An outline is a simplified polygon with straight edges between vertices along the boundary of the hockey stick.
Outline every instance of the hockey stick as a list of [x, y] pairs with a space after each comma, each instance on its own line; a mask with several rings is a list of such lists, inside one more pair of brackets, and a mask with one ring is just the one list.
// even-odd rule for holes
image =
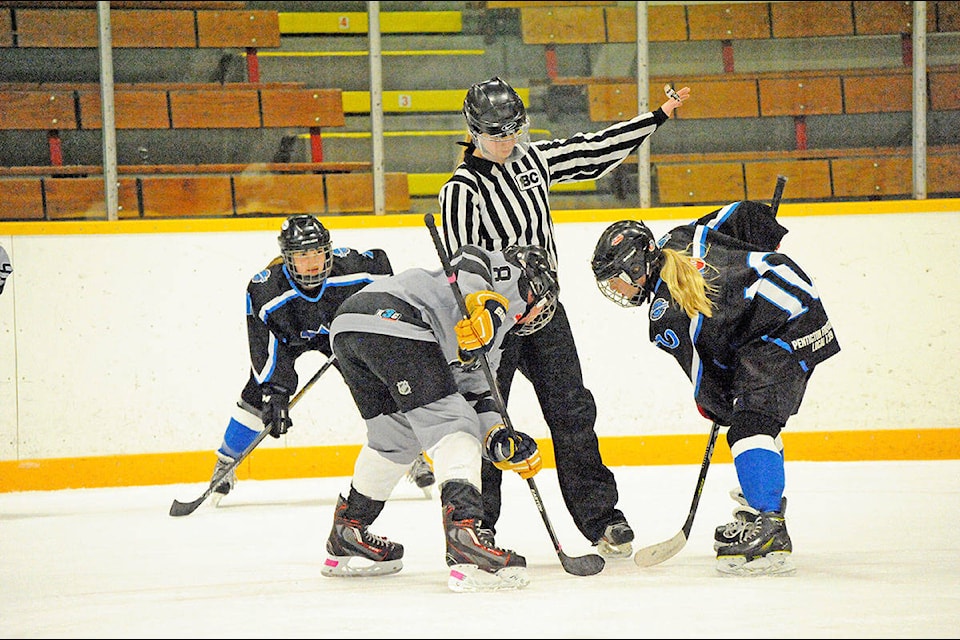
[[688, 540], [709, 467], [720, 428], [719, 423], [713, 422], [691, 505], [685, 522], [682, 527], [680, 532], [668, 540], [639, 549], [634, 556], [634, 562], [641, 567], [649, 567], [663, 562], [674, 556], [682, 550]]
[[[543, 501], [533, 477], [527, 479], [528, 486], [549, 534], [563, 569], [572, 575], [585, 576], [597, 574], [605, 567], [605, 561], [600, 555], [592, 554], [573, 558], [563, 551], [545, 509]], [[428, 213], [424, 217], [424, 221], [430, 233], [462, 315], [465, 319], [469, 317], [465, 301], [450, 262], [437, 231], [433, 215]], [[481, 353], [479, 359], [495, 402], [506, 427], [513, 437], [516, 433], [507, 413], [505, 404], [485, 353]]]
[[[191, 502], [184, 503], [174, 499], [168, 514], [175, 517], [188, 515], [192, 513], [210, 496], [225, 477], [230, 473], [245, 459], [249, 456], [252, 452], [269, 434], [270, 428], [265, 428], [257, 434], [255, 438], [241, 454], [231, 463], [221, 470], [219, 474], [212, 479], [209, 486], [201, 496]], [[332, 354], [313, 376], [291, 399], [289, 403], [289, 408], [293, 408], [304, 394], [335, 362], [336, 356]]]
[[782, 175], [778, 175], [773, 197], [771, 201], [771, 207], [774, 218], [776, 217], [781, 200], [785, 185], [787, 181], [787, 177]]

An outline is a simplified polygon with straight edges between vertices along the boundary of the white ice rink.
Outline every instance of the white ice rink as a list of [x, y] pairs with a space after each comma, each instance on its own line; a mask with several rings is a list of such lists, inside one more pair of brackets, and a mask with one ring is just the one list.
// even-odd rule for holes
[[[630, 560], [609, 560], [601, 574], [581, 578], [564, 573], [526, 483], [517, 476], [504, 477], [505, 503], [496, 541], [527, 556], [531, 585], [523, 591], [460, 595], [447, 590], [439, 501], [404, 481], [371, 530], [405, 545], [404, 569], [393, 577], [328, 579], [319, 574], [337, 492], [348, 484], [347, 478], [241, 482], [216, 510], [208, 502], [191, 515], [175, 519], [167, 514], [173, 498], [189, 502], [204, 493], [204, 484], [0, 494], [0, 636], [7, 638], [520, 638], [957, 638], [960, 634], [960, 461], [835, 463], [787, 463], [788, 524], [798, 571], [791, 577], [728, 578], [715, 572], [712, 545], [713, 526], [727, 522], [733, 505], [726, 492], [737, 483], [731, 463], [711, 466], [689, 542], [680, 554], [658, 566], [641, 570]], [[700, 465], [616, 468], [621, 506], [636, 531], [638, 547], [668, 539], [680, 530], [688, 511]], [[594, 552], [573, 526], [560, 499], [554, 470], [548, 469], [535, 477], [549, 516], [567, 555], [576, 556]]]

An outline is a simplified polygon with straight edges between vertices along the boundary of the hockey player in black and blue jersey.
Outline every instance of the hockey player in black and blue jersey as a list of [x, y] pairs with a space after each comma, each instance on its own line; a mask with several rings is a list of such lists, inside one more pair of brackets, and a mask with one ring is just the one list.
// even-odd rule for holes
[[694, 398], [702, 415], [729, 429], [726, 434], [740, 484], [730, 495], [737, 501], [733, 522], [715, 529], [718, 571], [733, 574], [789, 573], [793, 571], [791, 540], [785, 524], [785, 472], [781, 433], [789, 417], [798, 411], [814, 367], [841, 350], [812, 279], [790, 258], [777, 250], [787, 230], [776, 221], [773, 208], [756, 201], [731, 203], [686, 225], [676, 227], [657, 242], [644, 222], [629, 220], [615, 222], [602, 233], [593, 255], [592, 268], [602, 294], [624, 307], [637, 307], [649, 301], [649, 340], [676, 359], [694, 385]]
[[[278, 439], [293, 425], [289, 415], [289, 399], [299, 384], [294, 362], [307, 351], [318, 351], [330, 356], [329, 327], [337, 309], [343, 301], [376, 279], [393, 274], [388, 256], [381, 248], [360, 252], [350, 248], [332, 248], [329, 231], [313, 215], [294, 215], [284, 221], [278, 238], [281, 254], [250, 280], [246, 292], [246, 318], [251, 366], [250, 374], [219, 447], [213, 477], [236, 459], [265, 427], [271, 427], [270, 435]], [[235, 487], [236, 475], [231, 471], [215, 489], [210, 498], [215, 505]]]
[[337, 503], [326, 548], [329, 555], [321, 574], [328, 576], [368, 576], [395, 573], [402, 568], [403, 546], [368, 531], [394, 489], [421, 449], [431, 457], [441, 500], [449, 587], [455, 591], [480, 591], [523, 588], [527, 585], [525, 558], [512, 551], [496, 547], [492, 536], [482, 531], [481, 460], [486, 458], [500, 470], [515, 471], [525, 479], [533, 477], [543, 465], [535, 439], [506, 427], [478, 361], [483, 353], [494, 376], [500, 361], [500, 349], [506, 334], [531, 335], [548, 324], [556, 309], [558, 285], [546, 251], [538, 246], [514, 246], [495, 252], [466, 244], [450, 258], [469, 318], [463, 316], [444, 269], [411, 269], [373, 283], [341, 305], [331, 327], [331, 339], [343, 377], [367, 426], [367, 442], [359, 452], [350, 486]]

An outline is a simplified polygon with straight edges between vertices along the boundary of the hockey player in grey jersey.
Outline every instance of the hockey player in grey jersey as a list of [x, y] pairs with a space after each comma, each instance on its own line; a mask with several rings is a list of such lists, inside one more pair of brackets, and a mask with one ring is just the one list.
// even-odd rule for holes
[[[263, 428], [271, 428], [270, 435], [280, 438], [292, 424], [288, 409], [290, 395], [296, 390], [299, 381], [294, 362], [308, 350], [332, 355], [328, 333], [335, 311], [343, 301], [377, 278], [391, 275], [393, 271], [386, 253], [379, 248], [361, 252], [348, 248], [333, 248], [329, 232], [313, 215], [294, 215], [284, 221], [278, 238], [281, 254], [249, 281], [246, 292], [247, 308], [246, 321], [251, 365], [249, 377], [223, 436], [213, 474], [214, 478], [249, 446]], [[211, 502], [215, 505], [235, 487], [236, 475], [231, 471], [211, 494]]]
[[527, 585], [525, 558], [513, 551], [497, 548], [482, 528], [481, 458], [487, 458], [500, 469], [514, 471], [529, 479], [541, 469], [540, 455], [534, 438], [505, 427], [483, 372], [476, 365], [480, 353], [486, 354], [492, 372], [497, 370], [501, 343], [507, 333], [532, 334], [547, 324], [554, 313], [558, 290], [556, 275], [543, 248], [532, 246], [490, 251], [467, 245], [450, 258], [470, 316], [464, 319], [445, 271], [414, 268], [371, 284], [341, 305], [331, 327], [331, 340], [344, 379], [367, 426], [367, 441], [358, 456], [348, 494], [339, 498], [327, 544], [328, 559], [321, 573], [328, 576], [378, 575], [394, 573], [402, 569], [403, 546], [368, 532], [400, 478], [404, 476], [422, 449], [431, 457], [440, 493], [450, 588], [456, 591], [479, 591], [522, 588]]
[[786, 230], [775, 220], [773, 210], [762, 202], [734, 202], [685, 225], [676, 227], [657, 242], [645, 224], [629, 219], [608, 226], [597, 243], [591, 266], [603, 295], [625, 307], [639, 307], [649, 300], [649, 340], [676, 359], [694, 385], [694, 398], [702, 415], [729, 429], [726, 435], [741, 486], [730, 493], [737, 502], [732, 522], [715, 530], [718, 571], [731, 574], [792, 573], [792, 543], [786, 527], [785, 471], [781, 433], [788, 419], [798, 411], [814, 368], [841, 350], [813, 281], [793, 260], [778, 250]]

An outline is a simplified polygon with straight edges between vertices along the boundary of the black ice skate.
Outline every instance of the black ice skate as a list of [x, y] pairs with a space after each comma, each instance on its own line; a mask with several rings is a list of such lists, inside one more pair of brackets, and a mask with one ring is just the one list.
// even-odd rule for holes
[[[728, 492], [731, 498], [738, 503], [732, 512], [734, 518], [732, 522], [716, 527], [715, 532], [714, 550], [718, 551], [722, 546], [742, 542], [745, 536], [751, 532], [759, 514], [757, 510], [750, 507], [740, 488], [738, 487]], [[781, 500], [780, 513], [785, 515], [787, 499], [783, 496]]]
[[525, 588], [529, 583], [526, 574], [526, 565], [525, 558], [513, 551], [485, 545], [483, 540], [488, 538], [479, 534], [476, 519], [452, 520], [453, 506], [448, 505], [444, 509], [444, 524], [446, 540], [446, 561], [450, 569], [448, 585], [453, 591], [462, 592], [503, 590]]
[[[326, 544], [328, 557], [321, 570], [322, 575], [330, 577], [362, 577], [394, 574], [402, 569], [403, 546], [368, 532], [369, 524], [357, 519], [347, 517], [348, 501], [340, 496], [336, 505], [332, 530]], [[382, 502], [371, 500], [357, 493], [351, 487], [351, 500], [355, 500], [359, 503], [359, 508], [351, 511], [372, 512], [369, 523], [378, 515], [383, 506]]]
[[443, 521], [446, 543], [446, 562], [450, 569], [447, 586], [454, 591], [461, 592], [506, 590], [525, 588], [529, 583], [526, 574], [526, 562], [524, 557], [511, 550], [494, 547], [492, 531], [488, 529], [480, 529], [480, 519], [470, 517], [457, 517], [463, 513], [479, 512], [482, 508], [479, 491], [469, 483], [449, 480], [442, 488], [443, 512]]
[[612, 523], [607, 526], [602, 537], [594, 543], [597, 548], [600, 555], [609, 558], [629, 558], [632, 554], [632, 542], [634, 538], [634, 532], [628, 523], [624, 520], [620, 520]]
[[761, 512], [741, 530], [738, 541], [719, 546], [717, 550], [717, 568], [719, 572], [734, 575], [790, 574], [796, 569], [791, 560], [792, 543], [786, 528], [783, 512]]

